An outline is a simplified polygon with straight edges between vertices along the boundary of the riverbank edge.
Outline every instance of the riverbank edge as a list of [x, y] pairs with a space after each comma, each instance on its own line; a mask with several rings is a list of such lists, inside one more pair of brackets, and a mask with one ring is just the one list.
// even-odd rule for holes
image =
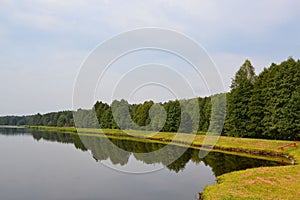
[[[249, 196], [244, 198], [242, 196], [238, 196], [233, 195], [234, 186], [232, 186], [233, 189], [229, 193], [221, 189], [225, 185], [230, 188], [232, 184], [229, 182], [234, 178], [239, 180], [236, 176], [236, 173], [239, 173], [240, 180], [242, 182], [244, 173], [258, 173], [261, 169], [265, 169], [272, 168], [276, 175], [276, 171], [280, 171], [284, 168], [288, 172], [290, 167], [296, 167], [300, 170], [300, 166], [297, 164], [300, 159], [299, 152], [299, 147], [296, 149], [290, 149], [284, 152], [278, 149], [279, 146], [290, 143], [292, 141], [265, 140], [260, 139], [256, 139], [234, 138], [237, 144], [230, 143], [231, 146], [223, 145], [218, 143], [214, 146], [205, 146], [201, 145], [204, 136], [196, 136], [195, 141], [191, 145], [183, 140], [172, 140], [169, 135], [176, 135], [173, 133], [161, 133], [156, 137], [146, 137], [143, 135], [139, 137], [125, 134], [118, 130], [104, 130], [105, 133], [97, 131], [96, 129], [77, 129], [73, 127], [55, 127], [33, 126], [27, 126], [26, 128], [50, 131], [68, 132], [69, 133], [82, 135], [89, 136], [96, 136], [121, 139], [132, 140], [144, 142], [154, 142], [164, 144], [168, 144], [172, 141], [171, 145], [184, 146], [186, 147], [188, 144], [190, 148], [201, 149], [205, 150], [210, 149], [214, 151], [219, 151], [221, 152], [239, 155], [252, 155], [249, 157], [257, 157], [261, 158], [274, 157], [284, 158], [289, 160], [296, 165], [287, 166], [271, 167], [256, 168], [252, 169], [233, 172], [228, 173], [217, 177], [217, 184], [210, 186], [205, 187], [201, 195], [201, 199], [223, 199], [227, 199], [256, 199]], [[267, 143], [271, 143], [273, 142], [277, 144], [276, 148], [269, 148], [263, 149], [261, 148], [255, 149], [255, 144], [259, 141], [263, 141]], [[246, 140], [249, 141], [253, 140], [254, 147], [249, 148], [237, 147], [234, 146]], [[223, 195], [219, 196], [215, 195], [216, 191], [222, 191]], [[263, 193], [259, 194], [258, 192], [258, 197], [263, 197], [268, 194]], [[231, 137], [227, 137], [222, 136], [220, 139], [221, 140], [227, 139]], [[188, 137], [188, 134], [180, 133], [184, 137]], [[227, 193], [229, 198], [226, 197]], [[196, 140], [200, 137], [200, 140]]]

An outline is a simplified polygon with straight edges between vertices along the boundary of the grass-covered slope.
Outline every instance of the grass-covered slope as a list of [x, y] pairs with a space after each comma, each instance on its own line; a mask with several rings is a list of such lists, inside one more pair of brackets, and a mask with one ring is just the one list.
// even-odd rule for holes
[[[296, 165], [283, 166], [277, 167], [265, 167], [250, 169], [228, 173], [217, 177], [218, 181], [218, 184], [206, 187], [203, 193], [203, 198], [206, 200], [231, 199], [279, 199], [277, 200], [290, 199], [292, 200], [300, 198], [300, 165], [298, 165], [300, 158], [300, 142], [295, 149], [293, 146], [285, 148], [284, 153], [290, 155], [295, 159]], [[282, 141], [276, 141], [272, 140], [262, 141], [250, 139], [244, 139], [236, 138], [229, 145], [241, 148], [253, 148], [277, 151], [283, 151], [277, 149], [282, 143]], [[225, 141], [221, 137], [219, 145], [221, 145]], [[283, 143], [288, 144], [292, 142], [284, 141]]]

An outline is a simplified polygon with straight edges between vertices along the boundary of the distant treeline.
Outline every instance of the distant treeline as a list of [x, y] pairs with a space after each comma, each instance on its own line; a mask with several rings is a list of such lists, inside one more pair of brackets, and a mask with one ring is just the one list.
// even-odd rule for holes
[[[295, 140], [299, 139], [300, 129], [300, 62], [290, 58], [280, 64], [273, 64], [268, 68], [266, 68], [257, 76], [249, 60], [245, 61], [232, 80], [231, 91], [227, 94], [225, 126], [221, 134], [230, 136], [277, 139]], [[111, 105], [101, 102], [96, 102], [92, 110], [86, 110], [80, 109], [75, 112], [76, 126], [81, 127], [102, 128], [119, 129], [117, 128], [128, 129], [157, 130], [165, 132], [190, 132], [196, 130], [206, 132], [211, 124], [217, 129], [223, 126], [221, 117], [211, 115], [212, 111], [212, 102], [219, 99], [220, 94], [208, 97], [186, 100], [175, 100], [162, 103], [155, 103], [152, 101], [147, 101], [141, 104], [130, 104], [125, 100], [117, 101], [113, 101]], [[44, 115], [38, 114], [30, 116], [14, 116], [0, 117], [0, 125], [32, 125], [55, 126], [74, 126], [73, 111], [64, 111], [45, 114]], [[196, 119], [194, 115], [195, 106], [198, 106], [200, 119], [198, 119], [196, 125], [192, 119]], [[217, 103], [225, 107], [225, 103], [221, 100]], [[183, 106], [187, 112], [182, 113]]]
[[74, 126], [73, 113], [72, 111], [62, 111], [58, 112], [53, 112], [41, 115], [40, 113], [34, 115], [24, 116], [10, 116], [0, 117], [0, 125], [5, 125], [22, 126], [26, 125], [33, 126], [55, 126], [59, 127], [68, 126]]
[[[91, 112], [91, 110], [85, 110], [79, 109], [75, 115], [76, 126], [84, 128], [88, 127], [108, 129], [125, 129], [148, 130], [167, 132], [182, 132], [189, 133], [194, 130], [203, 131], [207, 131], [209, 124], [211, 113], [211, 97], [204, 97], [206, 98], [201, 98], [186, 100], [176, 100], [163, 103], [155, 103], [152, 101], [147, 101], [141, 104], [130, 104], [125, 100], [118, 101], [114, 100], [111, 105], [103, 102], [97, 102], [92, 109], [96, 112]], [[200, 119], [195, 123], [197, 116], [192, 116], [198, 114], [194, 108], [198, 106], [199, 107], [200, 115]], [[182, 113], [183, 109], [187, 112]], [[225, 108], [225, 101], [224, 106]]]

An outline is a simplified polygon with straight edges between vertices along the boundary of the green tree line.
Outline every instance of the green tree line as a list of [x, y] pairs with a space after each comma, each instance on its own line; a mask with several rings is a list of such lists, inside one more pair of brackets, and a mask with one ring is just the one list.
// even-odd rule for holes
[[0, 125], [25, 126], [23, 125], [38, 126], [55, 126], [59, 127], [70, 126], [74, 126], [73, 113], [72, 111], [62, 111], [58, 112], [53, 112], [45, 114], [41, 115], [43, 114], [38, 113], [34, 115], [24, 116], [8, 116], [0, 117]]
[[[114, 100], [110, 105], [104, 102], [97, 101], [91, 110], [78, 109], [76, 112], [68, 111], [48, 113], [43, 115], [39, 114], [28, 116], [12, 116], [0, 117], [0, 125], [32, 125], [55, 126], [74, 126], [73, 114], [74, 114], [77, 127], [113, 129], [129, 129], [150, 130], [166, 132], [184, 132], [189, 133], [195, 130], [205, 132], [212, 126], [217, 130], [222, 132], [223, 135], [239, 137], [260, 138], [294, 140], [299, 139], [300, 129], [300, 62], [290, 58], [279, 64], [272, 64], [269, 68], [265, 68], [259, 75], [256, 75], [254, 68], [248, 59], [244, 63], [236, 73], [232, 81], [230, 92], [226, 93], [226, 117], [225, 126], [222, 122], [224, 113], [220, 113], [225, 109], [221, 109], [212, 116], [213, 111], [217, 108], [211, 105], [217, 102], [217, 105], [225, 107], [225, 103], [219, 95], [215, 95], [208, 97], [184, 100], [172, 100], [161, 103], [156, 103], [152, 101], [147, 101], [140, 104], [130, 104], [125, 100]], [[194, 117], [198, 114], [200, 118]], [[196, 106], [199, 110], [194, 110]]]

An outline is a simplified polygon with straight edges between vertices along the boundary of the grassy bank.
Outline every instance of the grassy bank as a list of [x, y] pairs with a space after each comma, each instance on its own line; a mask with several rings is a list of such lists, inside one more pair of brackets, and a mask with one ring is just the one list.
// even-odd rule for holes
[[[292, 199], [292, 200], [300, 198], [300, 165], [296, 164], [296, 165], [283, 166], [277, 167], [265, 167], [250, 169], [228, 173], [217, 177], [218, 184], [206, 187], [203, 193], [203, 198], [208, 200], [223, 199], [271, 199]], [[296, 149], [294, 147], [290, 147], [283, 151], [288, 154], [293, 156], [297, 163], [300, 159], [300, 152], [299, 143]]]
[[282, 200], [285, 199], [292, 199], [290, 200], [298, 199], [300, 195], [300, 175], [299, 173], [300, 169], [298, 165], [293, 166], [273, 167], [266, 167], [250, 169], [228, 173], [218, 177], [218, 184], [206, 187], [203, 193], [203, 199], [233, 199], [274, 199]]
[[[271, 167], [265, 167], [233, 172], [217, 177], [218, 181], [218, 184], [206, 187], [203, 192], [203, 198], [206, 199], [287, 199], [294, 199], [300, 196], [300, 165], [287, 165], [289, 166]], [[214, 147], [214, 150], [230, 152], [231, 153], [246, 154], [253, 156], [259, 156], [266, 155], [273, 156], [285, 154], [287, 156], [293, 157], [296, 164], [300, 161], [300, 142], [297, 147], [288, 147], [283, 151], [277, 148], [292, 142], [286, 141], [253, 139], [226, 137], [221, 136]], [[147, 131], [141, 131], [127, 130], [127, 134], [120, 130], [105, 129], [101, 131], [98, 129], [78, 129], [78, 134], [97, 136], [101, 137], [105, 135], [112, 138], [120, 138], [143, 141], [147, 142], [152, 141], [166, 144], [173, 140], [174, 145], [186, 146], [189, 141], [193, 141], [191, 147], [196, 148], [201, 148], [205, 137], [204, 135], [196, 135], [195, 137], [189, 134], [161, 133], [154, 134]], [[73, 134], [77, 132], [75, 128], [55, 127], [30, 127], [51, 131], [60, 131], [69, 132]]]

